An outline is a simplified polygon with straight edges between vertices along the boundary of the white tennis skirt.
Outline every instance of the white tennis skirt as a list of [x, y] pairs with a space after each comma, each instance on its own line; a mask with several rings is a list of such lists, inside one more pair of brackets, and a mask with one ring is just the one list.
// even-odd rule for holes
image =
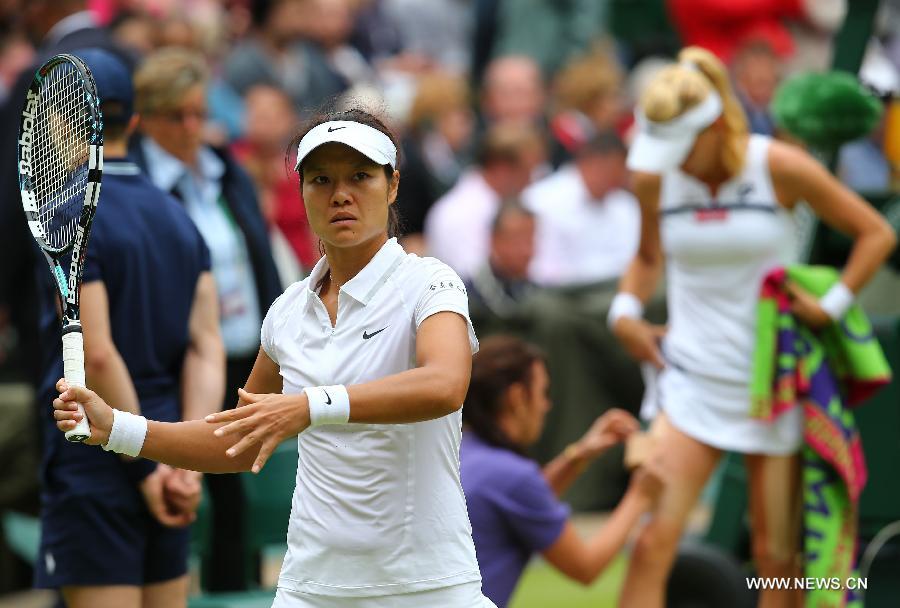
[[749, 386], [688, 373], [669, 365], [656, 376], [644, 365], [645, 395], [641, 411], [642, 418], [649, 419], [659, 410], [664, 411], [672, 424], [685, 434], [707, 445], [724, 450], [752, 454], [789, 455], [798, 451], [803, 441], [803, 425], [802, 408], [796, 407], [780, 415], [773, 421], [764, 421], [750, 417]]
[[337, 597], [306, 594], [279, 587], [272, 608], [496, 608], [496, 605], [482, 594], [480, 581], [431, 590], [405, 594], [369, 597]]

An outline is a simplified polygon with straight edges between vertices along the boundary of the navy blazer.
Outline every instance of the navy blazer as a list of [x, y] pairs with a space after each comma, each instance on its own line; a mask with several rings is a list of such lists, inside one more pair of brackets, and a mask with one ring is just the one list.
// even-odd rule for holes
[[[268, 230], [261, 213], [254, 185], [250, 177], [227, 149], [211, 148], [225, 164], [222, 189], [223, 197], [244, 237], [247, 245], [256, 284], [260, 312], [263, 317], [272, 303], [283, 291], [271, 251]], [[143, 152], [142, 137], [137, 135], [131, 138], [129, 146], [129, 155], [146, 173], [147, 162]], [[178, 193], [172, 193], [178, 198]]]

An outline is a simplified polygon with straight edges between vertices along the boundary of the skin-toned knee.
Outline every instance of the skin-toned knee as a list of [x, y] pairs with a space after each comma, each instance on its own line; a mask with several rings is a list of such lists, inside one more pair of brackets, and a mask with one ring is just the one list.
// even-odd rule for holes
[[631, 559], [643, 568], [667, 572], [675, 555], [682, 530], [674, 524], [654, 519], [642, 529], [635, 543]]

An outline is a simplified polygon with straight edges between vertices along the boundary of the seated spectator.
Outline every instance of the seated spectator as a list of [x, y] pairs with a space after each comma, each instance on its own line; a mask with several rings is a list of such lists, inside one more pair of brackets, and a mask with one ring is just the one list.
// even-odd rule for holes
[[469, 298], [470, 314], [474, 324], [478, 324], [476, 320], [491, 315], [502, 318], [509, 317], [520, 311], [520, 306], [536, 286], [529, 280], [528, 271], [534, 252], [534, 240], [536, 225], [534, 215], [522, 206], [518, 199], [512, 198], [503, 202], [491, 225], [490, 248], [489, 258], [466, 284]]
[[731, 69], [737, 95], [747, 116], [751, 132], [772, 137], [775, 133], [775, 125], [769, 109], [770, 103], [781, 78], [780, 60], [770, 45], [764, 41], [752, 41], [738, 49], [732, 62]]
[[425, 226], [425, 239], [428, 253], [451, 266], [464, 280], [471, 277], [488, 258], [490, 226], [504, 198], [518, 195], [529, 183], [534, 166], [531, 162], [535, 155], [534, 148], [541, 150], [542, 142], [537, 132], [528, 126], [507, 124], [493, 127], [484, 136], [477, 154], [477, 165], [464, 172], [454, 187], [436, 202], [426, 217]]
[[538, 221], [536, 252], [531, 268], [531, 278], [542, 286], [571, 286], [613, 280], [623, 273], [637, 249], [640, 229], [640, 211], [635, 197], [624, 189], [627, 175], [624, 144], [614, 133], [604, 132], [594, 137], [580, 149], [574, 162], [563, 166], [553, 174], [527, 188], [522, 195], [524, 205], [536, 214]]
[[472, 375], [463, 410], [463, 436], [460, 451], [461, 482], [466, 497], [478, 562], [482, 572], [484, 594], [500, 608], [506, 607], [521, 574], [533, 554], [538, 552], [562, 574], [583, 584], [591, 584], [623, 546], [633, 525], [653, 504], [662, 484], [651, 467], [640, 471], [605, 525], [587, 543], [580, 538], [569, 518], [569, 509], [558, 499], [594, 459], [638, 429], [638, 421], [624, 410], [612, 409], [596, 419], [586, 433], [543, 468], [524, 454], [540, 437], [550, 404], [547, 395], [550, 380], [543, 356], [535, 347], [510, 336], [492, 336], [482, 341], [480, 351], [473, 358]]
[[900, 126], [900, 122], [890, 114], [899, 112], [895, 105], [900, 104], [900, 71], [877, 48], [868, 54], [860, 70], [859, 80], [882, 99], [884, 106], [884, 115], [870, 134], [863, 138], [844, 144], [839, 150], [837, 174], [846, 185], [856, 191], [866, 193], [880, 193], [897, 189], [900, 175], [900, 165], [895, 157], [893, 168], [889, 152], [898, 148], [896, 139], [900, 132], [887, 133], [890, 123]]
[[303, 0], [303, 35], [305, 39], [314, 44], [326, 60], [328, 67], [337, 74], [350, 86], [365, 84], [374, 84], [376, 77], [375, 71], [362, 54], [348, 42], [352, 34], [357, 9], [350, 0]]
[[506, 122], [542, 126], [545, 120], [544, 107], [546, 96], [545, 83], [538, 64], [532, 59], [523, 55], [510, 55], [494, 59], [486, 66], [481, 93], [481, 117], [487, 125]]
[[446, 73], [434, 72], [420, 78], [410, 113], [408, 134], [404, 141], [404, 188], [397, 198], [405, 236], [402, 243], [408, 252], [424, 252], [424, 229], [425, 217], [435, 201], [446, 193], [459, 179], [471, 139], [474, 125], [468, 85], [464, 78]]
[[552, 140], [552, 160], [555, 167], [572, 159], [577, 149], [599, 132], [619, 128], [624, 117], [621, 93], [623, 82], [621, 69], [610, 53], [596, 52], [571, 62], [556, 77], [553, 88], [553, 116], [550, 122], [550, 133]]
[[[233, 144], [231, 148], [237, 158], [252, 177], [256, 186], [263, 215], [269, 225], [274, 244], [285, 238], [294, 257], [304, 269], [311, 269], [320, 256], [318, 249], [318, 240], [311, 231], [299, 190], [293, 173], [285, 162], [285, 151], [289, 147], [298, 118], [289, 98], [283, 90], [267, 85], [256, 85], [247, 92], [243, 138]], [[291, 284], [283, 268], [279, 264], [279, 272], [285, 284]]]
[[252, 13], [255, 33], [238, 44], [225, 60], [224, 75], [227, 82], [242, 96], [254, 84], [267, 84], [284, 87], [296, 108], [315, 108], [344, 90], [347, 84], [342, 77], [335, 73], [322, 53], [315, 45], [301, 39], [309, 25], [305, 10], [307, 0], [268, 0], [254, 3]]

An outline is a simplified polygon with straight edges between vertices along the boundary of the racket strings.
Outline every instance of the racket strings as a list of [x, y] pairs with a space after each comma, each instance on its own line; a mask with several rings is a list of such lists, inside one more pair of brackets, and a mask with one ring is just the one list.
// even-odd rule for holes
[[81, 79], [76, 69], [69, 64], [60, 64], [49, 72], [42, 83], [35, 124], [35, 134], [32, 150], [33, 185], [38, 211], [38, 220], [43, 226], [47, 242], [51, 247], [62, 249], [74, 240], [83, 203], [87, 183], [91, 113]]

